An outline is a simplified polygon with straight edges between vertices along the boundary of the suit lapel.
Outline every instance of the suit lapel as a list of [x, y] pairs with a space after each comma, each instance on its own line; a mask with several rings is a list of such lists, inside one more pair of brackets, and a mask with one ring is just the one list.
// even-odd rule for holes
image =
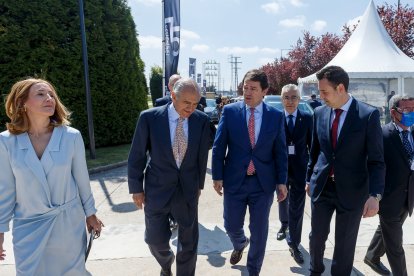
[[399, 132], [399, 130], [395, 128], [395, 127], [391, 122], [388, 126], [389, 134], [391, 138], [392, 142], [400, 153], [402, 157], [403, 155], [404, 157], [404, 162], [408, 165], [406, 166], [410, 167], [410, 163], [407, 156], [407, 153], [406, 153], [404, 148], [402, 142]]
[[33, 174], [44, 190], [47, 198], [50, 204], [51, 195], [50, 197], [50, 192], [45, 172], [40, 160], [38, 158], [32, 145], [27, 133], [24, 133], [17, 136], [19, 147], [19, 149], [25, 151], [24, 161], [26, 165]]
[[322, 119], [321, 126], [325, 126], [325, 134], [327, 137], [328, 142], [329, 140], [329, 148], [333, 151], [332, 147], [331, 130], [331, 117], [332, 115], [331, 108], [327, 106], [324, 106], [325, 110], [323, 113]]
[[182, 165], [184, 163], [187, 158], [187, 157], [189, 154], [190, 149], [198, 149], [197, 140], [195, 139], [196, 129], [197, 131], [198, 119], [196, 114], [195, 116], [194, 112], [188, 119], [188, 133], [187, 148], [186, 152], [182, 161]]
[[265, 137], [265, 131], [270, 120], [269, 119], [268, 107], [264, 102], [263, 105], [263, 109], [262, 120], [260, 128], [260, 130], [258, 138], [256, 145], [260, 145], [260, 144]]
[[157, 128], [158, 131], [154, 131], [159, 133], [159, 137], [161, 140], [161, 144], [158, 146], [161, 146], [165, 148], [164, 152], [166, 153], [172, 163], [173, 162], [176, 167], [176, 162], [174, 157], [173, 152], [171, 141], [170, 128], [169, 124], [168, 109], [170, 105], [171, 104], [169, 104], [162, 107], [157, 115], [156, 122], [153, 127]]
[[[303, 120], [301, 112], [297, 108], [297, 115], [294, 127], [293, 135], [292, 135], [295, 139], [298, 136], [303, 128], [302, 126], [303, 124]], [[285, 121], [286, 123], [286, 120]]]
[[244, 102], [243, 101], [240, 105], [239, 114], [239, 122], [241, 122], [241, 134], [242, 136], [240, 141], [246, 141], [246, 142], [247, 147], [251, 147], [250, 141], [247, 124], [247, 119], [246, 108], [247, 108]]
[[352, 125], [356, 120], [355, 120], [359, 111], [355, 99], [353, 99], [346, 115], [343, 126], [342, 127], [339, 134], [336, 146], [336, 148], [340, 147], [341, 144], [344, 138], [343, 138], [347, 133], [350, 129]]
[[63, 127], [55, 127], [52, 134], [51, 138], [44, 152], [40, 161], [41, 161], [42, 167], [43, 165], [45, 175], [47, 176], [53, 166], [54, 163], [51, 152], [56, 152], [60, 151], [60, 143], [63, 132]]

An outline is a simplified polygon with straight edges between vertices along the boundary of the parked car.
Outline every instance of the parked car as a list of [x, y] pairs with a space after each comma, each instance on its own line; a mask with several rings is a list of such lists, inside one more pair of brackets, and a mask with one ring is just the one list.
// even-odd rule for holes
[[[264, 102], [269, 105], [281, 111], [283, 111], [282, 99], [280, 95], [266, 95], [264, 98]], [[298, 108], [300, 111], [308, 113], [312, 115], [313, 115], [314, 112], [310, 105], [309, 105], [307, 101], [301, 99], [299, 103]]]
[[206, 99], [206, 104], [208, 105], [204, 108], [204, 112], [209, 116], [211, 122], [218, 123], [219, 119], [219, 114], [216, 103], [215, 99]]

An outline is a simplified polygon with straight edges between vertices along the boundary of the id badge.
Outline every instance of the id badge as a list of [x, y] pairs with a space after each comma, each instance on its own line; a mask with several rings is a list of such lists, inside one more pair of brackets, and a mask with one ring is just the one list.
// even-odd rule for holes
[[288, 144], [288, 154], [291, 155], [295, 155], [295, 148], [294, 144], [290, 144], [289, 146]]

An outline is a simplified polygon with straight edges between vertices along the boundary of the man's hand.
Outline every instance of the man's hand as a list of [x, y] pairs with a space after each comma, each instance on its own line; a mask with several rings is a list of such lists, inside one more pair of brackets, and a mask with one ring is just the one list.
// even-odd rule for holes
[[137, 207], [138, 209], [142, 209], [145, 204], [145, 195], [142, 191], [142, 193], [134, 193], [132, 196], [133, 201]]
[[310, 193], [310, 183], [308, 182], [306, 182], [305, 190], [308, 196], [310, 197], [311, 196]]
[[375, 198], [371, 196], [370, 196], [366, 202], [364, 206], [363, 213], [363, 218], [373, 217], [374, 216], [378, 213], [379, 209], [379, 201]]
[[287, 195], [287, 188], [285, 184], [278, 184], [277, 187], [277, 202], [280, 202], [286, 199]]
[[215, 190], [218, 194], [218, 195], [222, 196], [223, 192], [222, 194], [223, 184], [223, 180], [213, 180], [213, 186]]

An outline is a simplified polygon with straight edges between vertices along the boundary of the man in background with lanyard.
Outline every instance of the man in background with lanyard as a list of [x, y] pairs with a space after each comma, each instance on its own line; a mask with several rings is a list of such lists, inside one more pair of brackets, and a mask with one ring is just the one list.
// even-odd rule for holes
[[[284, 108], [284, 112], [286, 141], [288, 149], [288, 181], [287, 179], [288, 196], [286, 200], [279, 202], [279, 219], [282, 225], [277, 235], [277, 240], [282, 240], [286, 237], [290, 252], [295, 261], [301, 265], [304, 261], [303, 256], [299, 248], [301, 237], [306, 194], [305, 187], [305, 180], [308, 160], [312, 137], [313, 116], [309, 114], [301, 111], [298, 108], [300, 98], [298, 88], [295, 84], [287, 84], [282, 88], [281, 95]], [[287, 229], [289, 230], [286, 236]]]
[[390, 115], [393, 121], [382, 127], [384, 147], [384, 158], [386, 166], [385, 186], [383, 198], [380, 202], [379, 213], [380, 224], [377, 229], [368, 248], [364, 261], [367, 264], [375, 271], [381, 275], [390, 275], [390, 271], [381, 263], [380, 258], [386, 253], [393, 275], [397, 275], [402, 276], [407, 275], [407, 270], [404, 250], [402, 245], [403, 241], [403, 224], [408, 215], [412, 216], [414, 201], [414, 181], [413, 170], [414, 146], [412, 125], [414, 124], [414, 97], [405, 95], [405, 96], [395, 95], [390, 100]]

